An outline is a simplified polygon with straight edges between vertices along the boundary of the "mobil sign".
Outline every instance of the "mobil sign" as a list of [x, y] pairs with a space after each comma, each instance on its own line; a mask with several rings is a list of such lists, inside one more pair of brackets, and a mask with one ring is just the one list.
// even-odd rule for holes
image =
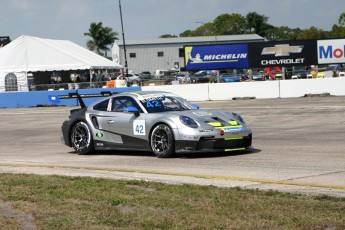
[[318, 64], [328, 64], [341, 63], [345, 63], [345, 39], [336, 39], [334, 40], [319, 40], [317, 41], [318, 53]]

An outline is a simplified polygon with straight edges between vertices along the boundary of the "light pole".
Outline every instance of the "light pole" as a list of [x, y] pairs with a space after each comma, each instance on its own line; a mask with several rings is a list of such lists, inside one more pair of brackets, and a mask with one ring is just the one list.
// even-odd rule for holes
[[124, 30], [122, 16], [121, 1], [122, 0], [119, 0], [119, 4], [120, 16], [121, 21], [122, 33], [123, 40], [124, 50], [125, 67], [126, 76], [128, 76], [128, 66], [126, 54], [126, 46], [125, 41]]
[[[199, 24], [203, 25], [201, 26], [205, 25], [205, 23], [197, 21], [198, 22], [194, 22]], [[205, 36], [205, 30], [203, 30], [203, 36]]]

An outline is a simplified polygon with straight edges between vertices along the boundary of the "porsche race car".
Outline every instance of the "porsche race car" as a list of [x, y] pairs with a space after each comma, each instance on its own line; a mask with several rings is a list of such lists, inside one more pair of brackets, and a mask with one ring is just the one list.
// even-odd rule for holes
[[172, 93], [157, 91], [141, 91], [137, 92], [128, 92], [107, 96], [87, 106], [82, 102], [82, 95], [77, 95], [82, 108], [70, 110], [70, 118], [62, 123], [62, 142], [80, 154], [87, 154], [97, 150], [124, 150], [151, 151], [159, 158], [169, 157], [176, 153], [231, 151], [250, 149], [252, 142], [252, 131], [246, 124], [241, 116], [237, 113], [217, 110], [200, 110], [197, 105], [190, 103], [186, 100]]

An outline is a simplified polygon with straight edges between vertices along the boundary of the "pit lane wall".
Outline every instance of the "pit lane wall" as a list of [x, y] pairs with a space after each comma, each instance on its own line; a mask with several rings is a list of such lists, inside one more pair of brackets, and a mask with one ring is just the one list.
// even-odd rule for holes
[[[328, 93], [334, 96], [345, 96], [345, 76], [338, 78], [328, 78], [308, 79], [273, 81], [251, 82], [228, 83], [196, 84], [166, 85], [154, 86], [132, 87], [105, 89], [90, 89], [68, 90], [17, 92], [8, 92], [0, 93], [0, 108], [34, 107], [39, 106], [52, 106], [56, 105], [49, 101], [49, 95], [65, 95], [71, 92], [77, 92], [83, 94], [91, 94], [106, 90], [113, 92], [136, 91], [166, 91], [174, 93], [183, 97], [190, 101], [228, 100], [244, 97], [255, 97], [256, 99], [275, 98], [279, 98], [302, 97], [307, 94], [317, 94]], [[62, 100], [59, 105], [68, 106], [78, 106], [77, 99], [70, 99], [68, 100]], [[98, 99], [96, 97], [91, 99], [86, 99], [84, 103], [88, 104]]]
[[243, 82], [231, 83], [192, 84], [175, 85], [153, 86], [146, 86], [142, 87], [142, 91], [168, 91], [181, 96], [191, 101], [223, 100], [231, 100], [235, 98], [250, 97], [255, 97], [256, 99], [279, 98], [302, 97], [308, 94], [319, 94], [328, 93], [334, 96], [345, 96], [345, 77], [341, 77], [339, 78], [327, 78], [307, 79], [272, 81]]
[[[19, 92], [12, 92], [0, 93], [0, 108], [8, 108], [31, 107], [36, 107], [61, 106], [79, 106], [78, 99], [71, 99], [61, 100], [59, 104], [52, 103], [49, 99], [49, 96], [68, 95], [68, 93], [93, 94], [100, 93], [100, 91], [120, 92], [133, 91], [140, 91], [142, 87], [128, 87], [130, 88], [124, 87], [126, 88], [115, 88], [105, 89], [101, 88], [93, 89], [85, 89], [65, 90], [43, 91]], [[85, 98], [84, 101], [86, 105], [100, 99], [98, 98]]]

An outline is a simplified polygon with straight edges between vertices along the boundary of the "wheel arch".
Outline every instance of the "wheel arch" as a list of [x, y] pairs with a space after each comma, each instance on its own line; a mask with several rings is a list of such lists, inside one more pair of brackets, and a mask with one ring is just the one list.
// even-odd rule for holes
[[[148, 138], [149, 139], [148, 141], [153, 153], [159, 158], [165, 158], [170, 157], [177, 152], [175, 152], [176, 147], [176, 143], [175, 139], [176, 135], [175, 133], [176, 129], [172, 128], [170, 124], [169, 123], [160, 121], [161, 122], [156, 122], [152, 127], [149, 133]], [[172, 144], [167, 144], [170, 146], [166, 148], [166, 145], [163, 146], [160, 144], [157, 145], [157, 143], [154, 144], [151, 142], [153, 131], [161, 125], [163, 125], [170, 129], [170, 132], [169, 132], [171, 136], [167, 135], [168, 139], [171, 137]], [[163, 152], [159, 151], [162, 150], [163, 147]], [[159, 145], [162, 147], [159, 147], [157, 146]]]
[[89, 128], [91, 135], [93, 135], [92, 130], [92, 128], [85, 118], [81, 118], [74, 120], [69, 127], [68, 134], [69, 145], [72, 146], [71, 135], [71, 131], [72, 133], [73, 128], [77, 123], [81, 122], [85, 122], [89, 127]]
[[151, 143], [151, 136], [153, 131], [155, 127], [161, 124], [165, 124], [166, 125], [171, 129], [174, 139], [176, 138], [175, 129], [177, 128], [173, 128], [169, 122], [160, 121], [158, 122], [157, 122], [153, 125], [152, 126], [149, 132], [148, 139], [150, 145]]

